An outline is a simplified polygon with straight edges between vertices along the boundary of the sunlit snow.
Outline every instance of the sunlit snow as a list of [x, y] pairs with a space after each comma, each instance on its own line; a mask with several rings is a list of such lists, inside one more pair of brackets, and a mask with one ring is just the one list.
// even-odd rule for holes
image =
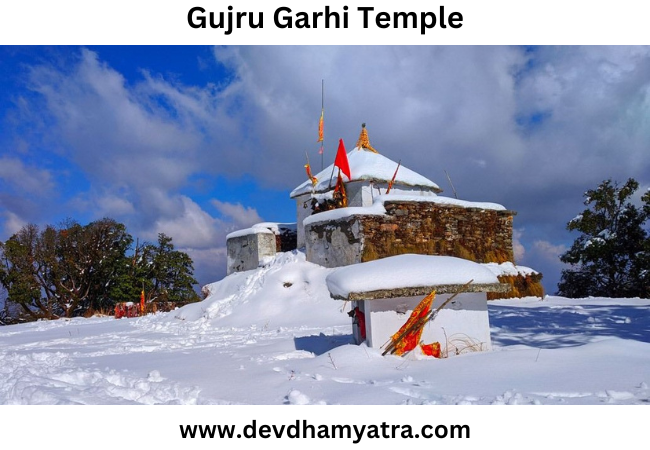
[[119, 320], [109, 317], [48, 321], [0, 327], [0, 404], [541, 404], [647, 404], [650, 400], [650, 300], [593, 298], [574, 300], [557, 297], [514, 299], [488, 302], [494, 351], [436, 359], [412, 352], [408, 357], [381, 356], [381, 350], [352, 344], [348, 303], [331, 299], [324, 280], [333, 271], [307, 262], [301, 252], [279, 254], [268, 266], [254, 271], [233, 274], [209, 286], [210, 296], [200, 303], [189, 305], [173, 312]]

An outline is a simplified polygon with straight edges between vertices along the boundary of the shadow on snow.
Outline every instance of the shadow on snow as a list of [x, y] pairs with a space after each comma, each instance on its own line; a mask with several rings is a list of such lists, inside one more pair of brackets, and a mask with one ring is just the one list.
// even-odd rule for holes
[[326, 353], [337, 347], [353, 343], [353, 337], [351, 334], [347, 335], [327, 335], [320, 333], [319, 335], [315, 335], [299, 337], [294, 337], [294, 342], [296, 350], [304, 350], [313, 353], [318, 356]]
[[605, 306], [584, 304], [577, 306], [562, 306], [531, 308], [525, 308], [501, 306], [489, 306], [490, 325], [492, 329], [491, 337], [493, 343], [500, 346], [517, 345], [524, 345], [541, 348], [554, 348], [583, 345], [589, 342], [595, 337], [616, 337], [650, 343], [650, 308], [646, 306]]

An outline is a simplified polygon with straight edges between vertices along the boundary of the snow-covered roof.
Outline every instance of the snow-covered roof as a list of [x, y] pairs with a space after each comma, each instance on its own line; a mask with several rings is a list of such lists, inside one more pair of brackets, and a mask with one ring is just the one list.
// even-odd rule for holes
[[249, 228], [237, 230], [228, 234], [226, 237], [227, 241], [229, 239], [256, 234], [275, 234], [271, 230], [266, 227], [262, 226], [255, 225]]
[[294, 223], [263, 222], [254, 225], [249, 228], [237, 230], [230, 233], [225, 237], [228, 239], [250, 235], [255, 234], [280, 234], [281, 230], [286, 229], [295, 231], [298, 224]]
[[[344, 181], [362, 181], [389, 182], [394, 176], [398, 163], [380, 154], [363, 149], [355, 148], [347, 154], [352, 179], [348, 180], [346, 176], [342, 174]], [[401, 165], [397, 173], [394, 184], [398, 185], [417, 187], [435, 192], [442, 191], [436, 183]], [[333, 163], [316, 175], [318, 182], [314, 188], [314, 192], [322, 192], [332, 189], [336, 182], [337, 171], [334, 171], [334, 177], [330, 183], [333, 170]], [[307, 193], [312, 192], [312, 180], [307, 180], [292, 191], [290, 195], [291, 198]]]
[[[425, 295], [435, 288], [438, 293], [456, 292], [458, 288], [472, 280], [467, 291], [500, 291], [504, 289], [493, 272], [482, 265], [468, 260], [447, 256], [406, 254], [338, 268], [326, 277], [327, 286], [333, 298], [349, 300], [388, 298], [395, 296]], [[385, 291], [395, 290], [394, 294]]]

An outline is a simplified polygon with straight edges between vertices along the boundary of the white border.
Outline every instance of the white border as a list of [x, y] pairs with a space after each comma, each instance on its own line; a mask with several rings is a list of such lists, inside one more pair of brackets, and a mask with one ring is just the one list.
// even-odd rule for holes
[[[355, 448], [394, 449], [396, 445], [406, 445], [410, 448], [448, 448], [457, 449], [496, 448], [505, 449], [531, 445], [535, 448], [556, 447], [558, 443], [564, 448], [637, 448], [646, 441], [645, 428], [646, 415], [643, 407], [623, 406], [397, 406], [230, 406], [0, 406], [0, 419], [3, 424], [3, 447], [47, 448], [53, 446], [75, 449], [156, 448], [245, 448], [272, 444], [278, 439], [181, 439], [180, 424], [236, 424], [239, 430], [255, 420], [258, 426], [264, 424], [280, 426], [306, 420], [314, 426], [334, 424], [379, 425], [383, 422], [390, 424], [409, 424], [416, 428], [425, 424], [470, 425], [470, 439], [371, 439], [364, 437], [356, 444], [346, 439], [281, 439], [282, 448], [329, 448], [342, 445]], [[11, 426], [7, 426], [7, 419], [11, 419]]]
[[[5, 1], [0, 5], [0, 45], [135, 44], [317, 44], [429, 45], [450, 44], [646, 44], [650, 38], [647, 31], [648, 3], [628, 0], [614, 2], [594, 1], [482, 1], [476, 0], [435, 2], [421, 1], [298, 1], [262, 0], [248, 1], [182, 0], [93, 2], [66, 0], [36, 0], [31, 2]], [[254, 419], [261, 423], [289, 424], [304, 418], [315, 424], [361, 423], [465, 423], [471, 425], [471, 439], [464, 441], [445, 441], [445, 447], [472, 448], [511, 448], [532, 444], [537, 448], [560, 443], [564, 446], [634, 448], [645, 441], [645, 410], [627, 406], [594, 406], [494, 407], [407, 407], [385, 406], [360, 407], [206, 406], [172, 407], [83, 406], [0, 406], [0, 421], [3, 431], [3, 444], [6, 448], [50, 446], [112, 448], [119, 446], [150, 448], [214, 447], [232, 444], [210, 440], [184, 440], [180, 438], [179, 425], [224, 423], [246, 425]], [[336, 9], [348, 4], [351, 13], [358, 6], [370, 6], [387, 11], [421, 11], [441, 4], [464, 15], [463, 27], [459, 29], [434, 30], [424, 36], [413, 30], [363, 29], [355, 18], [348, 29], [277, 29], [272, 24], [273, 11], [281, 5], [304, 11], [323, 10], [324, 4]], [[219, 30], [193, 30], [187, 23], [187, 13], [193, 5], [215, 10], [229, 4], [240, 10], [264, 12], [265, 30], [237, 30], [228, 37]], [[393, 448], [396, 443], [428, 448], [440, 444], [424, 440], [400, 442], [380, 439], [363, 441], [354, 448]], [[332, 440], [283, 439], [282, 446], [319, 448], [352, 443]], [[270, 439], [250, 443], [267, 443]]]
[[[6, 1], [0, 5], [0, 45], [13, 44], [58, 45], [149, 44], [197, 44], [222, 45], [239, 44], [312, 45], [333, 44], [337, 45], [360, 44], [383, 45], [404, 44], [427, 45], [454, 44], [599, 44], [639, 44], [650, 41], [646, 23], [650, 12], [650, 3], [636, 0], [620, 0], [616, 2], [564, 0], [527, 1], [501, 0], [445, 0], [441, 1], [409, 0], [394, 1], [378, 0], [325, 1], [320, 0], [115, 0], [110, 2], [69, 0], [35, 0], [30, 2]], [[373, 6], [377, 11], [438, 12], [440, 5], [444, 5], [446, 13], [457, 11], [463, 15], [463, 27], [456, 29], [433, 28], [423, 35], [417, 29], [380, 29], [373, 25], [364, 30], [358, 6]], [[222, 29], [193, 29], [188, 24], [188, 11], [195, 6], [201, 6], [208, 11], [226, 11], [230, 5], [234, 11], [264, 13], [264, 29], [241, 28], [227, 36]], [[291, 8], [293, 13], [323, 11], [326, 5], [342, 14], [344, 5], [348, 6], [349, 27], [345, 29], [328, 28], [306, 29], [279, 29], [272, 23], [275, 10], [283, 6]]]

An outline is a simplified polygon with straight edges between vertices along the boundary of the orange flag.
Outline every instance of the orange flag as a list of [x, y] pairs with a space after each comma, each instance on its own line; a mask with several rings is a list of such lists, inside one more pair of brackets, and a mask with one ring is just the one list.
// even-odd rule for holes
[[308, 178], [309, 178], [314, 186], [318, 183], [318, 179], [312, 175], [310, 165], [306, 163], [305, 167]]
[[395, 344], [395, 349], [394, 353], [399, 356], [411, 351], [419, 344], [423, 329], [423, 327], [418, 327], [404, 335], [397, 343], [396, 341], [411, 327], [417, 322], [425, 318], [430, 312], [433, 300], [435, 296], [435, 291], [428, 295], [418, 304], [405, 324], [390, 338]]
[[317, 142], [323, 142], [324, 136], [324, 109], [322, 109], [321, 114], [319, 121], [318, 132], [318, 138]]

